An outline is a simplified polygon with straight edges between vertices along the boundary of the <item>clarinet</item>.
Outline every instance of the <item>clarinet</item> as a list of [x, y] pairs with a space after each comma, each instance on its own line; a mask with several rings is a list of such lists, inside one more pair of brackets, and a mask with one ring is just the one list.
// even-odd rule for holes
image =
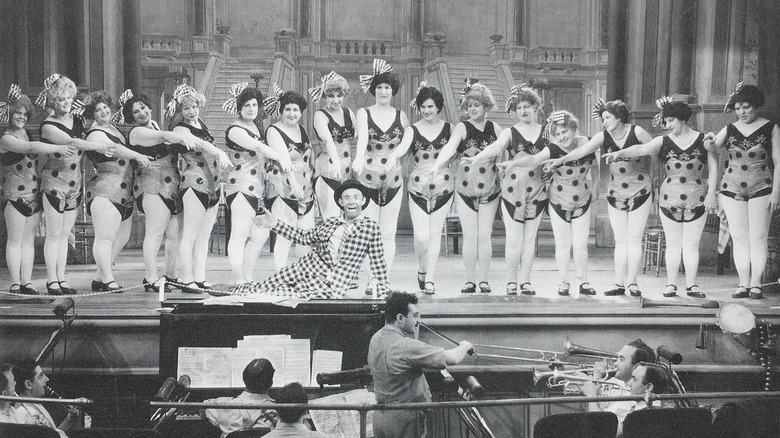
[[[81, 416], [84, 412], [83, 408], [73, 405], [63, 405], [68, 411], [68, 412], [76, 415]], [[65, 398], [59, 394], [53, 389], [48, 385], [44, 388], [45, 394], [53, 398], [60, 399]]]

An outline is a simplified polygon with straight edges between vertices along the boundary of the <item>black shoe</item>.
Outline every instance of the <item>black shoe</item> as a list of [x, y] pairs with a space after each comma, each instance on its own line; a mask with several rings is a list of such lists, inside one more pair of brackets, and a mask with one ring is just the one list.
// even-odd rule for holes
[[517, 283], [515, 282], [508, 282], [507, 285], [506, 290], [506, 294], [512, 296], [516, 296], [518, 293]]
[[422, 292], [427, 295], [434, 295], [436, 291], [434, 282], [430, 281], [426, 281], [423, 288]]
[[142, 283], [146, 292], [152, 292], [159, 293], [159, 286], [154, 283], [152, 283], [148, 282], [146, 278], [144, 278]]
[[762, 291], [763, 290], [759, 287], [751, 287], [750, 290], [749, 294], [751, 299], [764, 299]]
[[476, 286], [472, 281], [471, 283], [470, 281], [465, 283], [464, 287], [461, 288], [461, 293], [468, 294], [472, 294], [476, 292]]
[[198, 287], [202, 289], [209, 289], [213, 288], [213, 285], [204, 280], [205, 281], [199, 282], [197, 281], [195, 282]]
[[[46, 287], [48, 295], [63, 295], [63, 292], [59, 284], [59, 282], [55, 281], [54, 282], [50, 282], [46, 283]], [[59, 287], [57, 288], [52, 288], [51, 286], [55, 284]]]
[[111, 281], [107, 283], [99, 282], [100, 288], [98, 291], [103, 292], [107, 292], [122, 293], [122, 287], [114, 280]]
[[629, 292], [632, 297], [641, 297], [642, 293], [637, 284], [633, 283], [635, 284], [630, 284], [628, 287]]
[[94, 292], [101, 291], [104, 284], [100, 281], [96, 280], [93, 280], [91, 284], [91, 290]]
[[425, 279], [426, 273], [422, 272], [417, 272], [417, 278], [418, 286], [419, 290], [424, 291], [425, 289]]
[[17, 294], [21, 293], [21, 285], [19, 284], [12, 284], [9, 289], [9, 292], [12, 293]]
[[32, 283], [26, 283], [28, 284], [21, 285], [21, 287], [19, 291], [19, 293], [26, 295], [37, 295], [40, 293], [33, 287]]
[[747, 288], [743, 286], [739, 286], [732, 295], [732, 298], [742, 299], [743, 298], [747, 298], [751, 295], [750, 294]]
[[531, 283], [530, 282], [526, 282], [520, 285], [520, 292], [521, 294], [531, 296], [536, 295], [536, 291], [531, 287]]
[[63, 294], [70, 295], [77, 294], [77, 290], [76, 289], [69, 286], [66, 281], [60, 281], [59, 284]]
[[480, 293], [490, 293], [491, 291], [491, 289], [488, 283], [489, 282], [483, 281], [479, 283], [479, 289]]
[[579, 287], [579, 291], [580, 295], [592, 295], [590, 296], [596, 295], [596, 290], [592, 288], [590, 284], [587, 282], [583, 282], [585, 283], [581, 283]]
[[615, 284], [615, 287], [612, 288], [605, 291], [604, 292], [604, 296], [612, 296], [625, 295], [625, 290], [624, 286]]
[[569, 296], [570, 294], [570, 283], [566, 282], [562, 282], [559, 286], [557, 293], [561, 296]]
[[677, 295], [677, 289], [676, 285], [672, 284], [667, 284], [666, 289], [663, 293], [664, 298], [665, 297], [673, 297]]
[[168, 292], [170, 288], [171, 289], [181, 289], [185, 286], [181, 279], [177, 277], [178, 278], [172, 278], [166, 275], [164, 275], [165, 280], [166, 284], [166, 292]]
[[196, 282], [191, 282], [184, 285], [181, 289], [182, 293], [195, 294], [202, 294], [203, 292], [198, 286]]
[[700, 291], [700, 289], [698, 285], [693, 285], [689, 287], [686, 287], [686, 295], [696, 298], [706, 298], [706, 294]]

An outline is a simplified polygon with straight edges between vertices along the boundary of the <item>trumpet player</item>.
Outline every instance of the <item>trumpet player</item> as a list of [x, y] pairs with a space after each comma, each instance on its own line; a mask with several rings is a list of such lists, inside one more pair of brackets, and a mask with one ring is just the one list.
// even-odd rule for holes
[[[17, 403], [16, 414], [20, 424], [30, 424], [46, 426], [53, 429], [63, 438], [67, 438], [66, 434], [69, 430], [78, 428], [80, 421], [79, 415], [70, 409], [66, 418], [57, 426], [47, 409], [42, 404], [25, 402]], [[16, 392], [22, 397], [42, 398], [46, 396], [46, 389], [49, 379], [38, 364], [31, 358], [12, 368], [16, 383]]]
[[[604, 388], [600, 391], [599, 384], [591, 381], [585, 381], [580, 388], [584, 396], [595, 396], [599, 395], [608, 396], [627, 395], [631, 393], [629, 383], [632, 377], [632, 372], [635, 365], [641, 362], [655, 362], [656, 357], [654, 351], [639, 338], [622, 347], [617, 353], [614, 365], [615, 375], [606, 381], [615, 384]], [[612, 402], [588, 402], [588, 410], [592, 412], [599, 411], [607, 411], [615, 413], [620, 419], [636, 408], [636, 402], [630, 401], [616, 401]], [[593, 375], [597, 378], [602, 378], [607, 376]]]

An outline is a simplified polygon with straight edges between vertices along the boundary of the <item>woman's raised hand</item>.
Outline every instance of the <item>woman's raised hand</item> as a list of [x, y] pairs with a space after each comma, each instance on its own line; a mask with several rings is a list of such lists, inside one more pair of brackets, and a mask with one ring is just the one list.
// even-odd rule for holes
[[620, 157], [620, 155], [621, 151], [614, 151], [616, 152], [612, 152], [604, 154], [603, 154], [606, 164], [617, 161]]

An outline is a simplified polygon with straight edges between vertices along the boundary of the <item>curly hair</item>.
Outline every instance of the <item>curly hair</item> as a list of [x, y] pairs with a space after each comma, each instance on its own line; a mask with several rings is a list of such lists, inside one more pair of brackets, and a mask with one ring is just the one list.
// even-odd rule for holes
[[564, 116], [563, 123], [561, 124], [553, 123], [551, 130], [551, 134], [555, 136], [557, 129], [562, 128], [567, 128], [573, 131], [577, 131], [579, 122], [577, 118], [573, 114], [568, 111], [563, 110]]
[[416, 295], [404, 292], [396, 291], [392, 291], [386, 299], [385, 319], [387, 323], [392, 323], [396, 321], [398, 314], [407, 316], [409, 312], [409, 304], [418, 304], [419, 301]]
[[279, 102], [280, 114], [288, 104], [294, 104], [298, 105], [301, 112], [303, 112], [307, 107], [307, 101], [300, 93], [293, 91], [287, 91], [279, 98]]
[[193, 93], [185, 95], [177, 99], [179, 104], [177, 107], [177, 111], [181, 111], [181, 108], [187, 103], [192, 103], [196, 104], [199, 108], [203, 108], [206, 103], [206, 99], [204, 95], [197, 92], [193, 92]]
[[442, 93], [439, 89], [430, 86], [426, 86], [421, 88], [415, 99], [415, 104], [419, 109], [425, 101], [426, 102], [428, 99], [432, 99], [439, 113], [440, 113], [443, 108], [444, 104], [444, 98]]
[[521, 102], [529, 102], [532, 106], [537, 107], [542, 104], [542, 100], [538, 93], [536, 93], [532, 88], [523, 87], [518, 93], [516, 97], [514, 95], [512, 98], [512, 102], [510, 105], [510, 112], [516, 111], [517, 105]]
[[489, 88], [479, 83], [471, 84], [471, 89], [463, 99], [459, 109], [463, 112], [467, 112], [468, 108], [468, 104], [470, 101], [474, 101], [478, 102], [488, 111], [492, 110], [495, 106], [495, 100]]
[[[23, 94], [9, 106], [8, 111], [9, 115], [13, 115], [14, 113], [19, 112], [23, 109], [26, 109], [26, 114], [28, 121], [32, 119], [36, 112], [35, 107], [30, 99], [27, 95]], [[9, 121], [10, 123], [10, 116]]]
[[115, 109], [113, 105], [113, 100], [111, 96], [104, 90], [96, 91], [90, 93], [85, 97], [84, 116], [90, 119], [94, 119], [94, 113], [95, 109], [98, 104], [103, 103], [107, 105], [112, 111]]
[[727, 109], [734, 111], [736, 103], [747, 103], [755, 108], [759, 108], [764, 105], [764, 94], [756, 85], [743, 85], [738, 93], [736, 93], [729, 98]]
[[679, 120], [687, 123], [691, 116], [692, 116], [693, 112], [689, 105], [684, 102], [680, 101], [673, 101], [663, 106], [662, 111], [662, 117], [673, 117]]
[[618, 119], [623, 123], [628, 123], [630, 116], [630, 112], [628, 107], [623, 101], [618, 99], [619, 100], [610, 101], [605, 104], [599, 115], [604, 112], [608, 112]]
[[61, 76], [47, 91], [46, 108], [54, 110], [54, 104], [56, 99], [62, 97], [70, 97], [75, 99], [78, 92], [76, 85], [71, 79], [66, 76]]
[[345, 78], [340, 77], [326, 83], [323, 88], [323, 95], [326, 96], [331, 93], [340, 92], [345, 97], [350, 90], [350, 88]]
[[393, 96], [397, 95], [397, 94], [400, 89], [400, 81], [399, 76], [393, 73], [387, 72], [374, 77], [370, 85], [369, 89], [369, 93], [375, 96], [375, 90], [378, 85], [383, 84], [387, 84], [391, 86]]
[[124, 119], [126, 123], [135, 123], [133, 115], [133, 107], [135, 103], [140, 102], [147, 106], [151, 108], [151, 101], [148, 96], [140, 93], [133, 92], [133, 97], [127, 100], [122, 109]]

